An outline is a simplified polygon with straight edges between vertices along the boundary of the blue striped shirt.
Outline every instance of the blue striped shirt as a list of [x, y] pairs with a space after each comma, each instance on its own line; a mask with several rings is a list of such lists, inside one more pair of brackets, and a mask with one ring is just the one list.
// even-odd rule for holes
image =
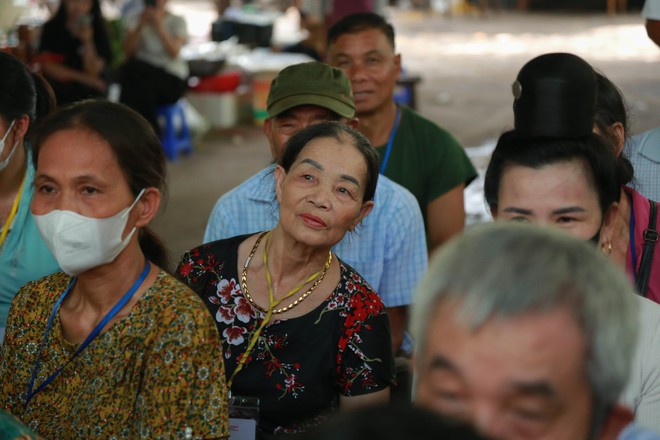
[[660, 127], [659, 127], [631, 137], [626, 142], [624, 148], [624, 154], [632, 163], [634, 170], [635, 181], [632, 187], [639, 192], [646, 198], [656, 201], [660, 201]]

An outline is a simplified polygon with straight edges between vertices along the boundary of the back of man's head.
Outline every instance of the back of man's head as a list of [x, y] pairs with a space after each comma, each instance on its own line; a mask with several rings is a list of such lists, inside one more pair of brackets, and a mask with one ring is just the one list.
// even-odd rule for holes
[[350, 82], [342, 70], [320, 62], [309, 62], [290, 66], [284, 69], [272, 80], [267, 101], [267, 108], [268, 118], [275, 117], [284, 112], [295, 107], [306, 105], [313, 105], [328, 109], [342, 117], [353, 118], [355, 114], [355, 107]]
[[349, 15], [340, 20], [331, 27], [328, 32], [328, 47], [332, 45], [338, 38], [345, 34], [350, 34], [372, 29], [379, 29], [386, 37], [393, 50], [395, 47], [395, 32], [393, 26], [389, 23], [380, 15], [369, 12], [363, 12]]
[[427, 339], [432, 330], [428, 328], [435, 313], [445, 304], [456, 304], [454, 319], [476, 332], [491, 319], [508, 320], [563, 309], [571, 314], [582, 331], [586, 345], [585, 369], [593, 397], [599, 406], [610, 406], [615, 404], [629, 377], [638, 331], [638, 302], [630, 283], [623, 272], [612, 264], [591, 245], [562, 232], [533, 226], [509, 223], [496, 223], [475, 227], [449, 243], [432, 259], [428, 272], [418, 289], [413, 305], [411, 319], [413, 336], [416, 342], [416, 357], [423, 358]]

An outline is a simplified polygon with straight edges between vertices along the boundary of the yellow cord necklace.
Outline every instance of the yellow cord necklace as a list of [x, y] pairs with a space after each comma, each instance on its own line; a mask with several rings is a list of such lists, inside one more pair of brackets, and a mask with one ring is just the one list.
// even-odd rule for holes
[[11, 209], [8, 217], [6, 221], [1, 234], [0, 235], [0, 249], [2, 249], [3, 244], [12, 223], [17, 213], [19, 204], [21, 197], [24, 184], [24, 178], [20, 186], [17, 194], [15, 198]]
[[[271, 276], [267, 264], [267, 246], [269, 237], [271, 231], [267, 231], [258, 238], [250, 254], [246, 260], [241, 281], [242, 287], [246, 293], [246, 271], [250, 261], [263, 237], [265, 240], [263, 254], [263, 259], [269, 291], [269, 307], [265, 311], [266, 315], [252, 337], [245, 351], [241, 356], [236, 368], [228, 381], [228, 389], [231, 390], [231, 386], [236, 375], [242, 370], [262, 331], [268, 323], [275, 312], [275, 307], [301, 290], [304, 285], [318, 278], [310, 290], [306, 293], [293, 304], [296, 305], [310, 293], [318, 285], [329, 268], [332, 258], [332, 252], [329, 250], [329, 256], [323, 268], [310, 276], [306, 281], [290, 290], [286, 295], [279, 299], [275, 299], [272, 285]], [[247, 297], [251, 304], [254, 304], [251, 298]], [[293, 305], [285, 309], [290, 309]], [[263, 309], [256, 307], [260, 310]]]

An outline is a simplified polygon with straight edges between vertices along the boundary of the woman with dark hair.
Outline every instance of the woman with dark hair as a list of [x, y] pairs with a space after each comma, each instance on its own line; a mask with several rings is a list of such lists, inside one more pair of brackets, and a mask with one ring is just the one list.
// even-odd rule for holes
[[[579, 58], [569, 54], [549, 54], [537, 58], [521, 71], [517, 83], [522, 91], [514, 104], [516, 119], [516, 129], [502, 135], [495, 149], [486, 174], [485, 190], [486, 200], [495, 216], [502, 216], [506, 219], [521, 219], [554, 222], [584, 238], [594, 238], [605, 253], [628, 273], [642, 295], [656, 302], [660, 302], [660, 252], [654, 252], [655, 242], [646, 230], [657, 230], [657, 214], [650, 214], [654, 204], [629, 186], [633, 180], [633, 168], [622, 152], [628, 126], [625, 102], [621, 93], [611, 81]], [[575, 70], [591, 73], [589, 83], [594, 88], [585, 92], [583, 79], [571, 77], [572, 85], [541, 76], [539, 72], [548, 67], [545, 63], [567, 60], [583, 68]], [[509, 205], [510, 190], [515, 191], [518, 204], [520, 192], [516, 185], [527, 189], [529, 196], [548, 209], [544, 221], [537, 215], [522, 215], [521, 210]], [[571, 158], [580, 159], [581, 173], [577, 174], [567, 171], [565, 176], [556, 176], [556, 186], [550, 181], [540, 182], [538, 172], [544, 166], [554, 164], [555, 169], [565, 167]], [[578, 206], [577, 201], [566, 199], [568, 194], [557, 190], [563, 188], [575, 190], [583, 186], [584, 203], [580, 202], [581, 213], [571, 212], [569, 217], [558, 206]], [[599, 202], [600, 213], [595, 217], [588, 216], [587, 204], [589, 200]], [[567, 177], [580, 175], [582, 181], [580, 186]], [[514, 165], [536, 171], [528, 175]], [[550, 210], [553, 195], [558, 203]], [[556, 211], [563, 215], [550, 215]], [[585, 227], [591, 219], [591, 226]]]
[[657, 415], [660, 411], [660, 361], [656, 348], [660, 334], [660, 306], [652, 301], [660, 300], [660, 261], [657, 251], [648, 255], [643, 243], [646, 229], [656, 229], [649, 225], [650, 202], [627, 185], [633, 177], [629, 162], [621, 154], [627, 122], [625, 107], [620, 91], [603, 75], [596, 73], [590, 65], [577, 56], [563, 53], [541, 55], [527, 63], [520, 72], [513, 88], [514, 94], [515, 129], [500, 136], [487, 170], [484, 187], [486, 200], [496, 220], [522, 221], [561, 228], [583, 240], [591, 240], [610, 258], [628, 273], [641, 295], [649, 299], [640, 298], [640, 335], [633, 365], [633, 374], [621, 399], [634, 410], [636, 421], [647, 427], [660, 429]]
[[626, 103], [622, 93], [614, 83], [601, 73], [596, 72], [598, 87], [595, 124], [595, 131], [601, 134], [609, 141], [609, 145], [617, 158], [620, 193], [617, 214], [613, 219], [611, 236], [601, 239], [602, 248], [607, 250], [609, 257], [626, 270], [642, 295], [660, 304], [660, 249], [654, 249], [657, 245], [657, 233], [648, 233], [647, 231], [657, 231], [659, 227], [657, 203], [648, 199], [635, 189], [634, 168], [624, 152], [624, 146], [628, 137], [628, 116]]
[[34, 169], [31, 159], [31, 152], [27, 145], [26, 138], [32, 124], [40, 117], [44, 116], [54, 108], [52, 92], [43, 78], [30, 74], [24, 64], [10, 54], [0, 51], [0, 136], [0, 345], [3, 339], [8, 312], [11, 301], [21, 286], [30, 281], [59, 270], [57, 263], [41, 237], [30, 211], [33, 189]]
[[371, 211], [378, 174], [378, 155], [363, 135], [337, 122], [311, 125], [291, 137], [281, 160], [275, 169], [276, 195], [280, 205], [279, 221], [273, 230], [208, 243], [185, 253], [176, 272], [204, 301], [214, 316], [223, 341], [229, 387], [233, 395], [259, 398], [259, 438], [302, 432], [326, 419], [334, 410], [388, 402], [394, 371], [388, 322], [383, 303], [362, 277], [333, 254], [331, 249]]
[[106, 74], [112, 62], [112, 51], [105, 23], [101, 11], [100, 0], [62, 0], [56, 14], [43, 26], [39, 48], [43, 65], [44, 74], [51, 84], [60, 105], [71, 103], [85, 98], [106, 96], [107, 82]]
[[486, 173], [484, 188], [486, 200], [495, 219], [523, 221], [561, 227], [579, 238], [599, 243], [604, 228], [609, 226], [615, 216], [621, 188], [616, 177], [618, 172], [616, 159], [602, 138], [590, 132], [583, 136], [563, 138], [553, 138], [547, 137], [533, 138], [514, 130], [502, 134], [491, 157]]
[[165, 184], [166, 161], [157, 137], [143, 118], [125, 106], [105, 101], [83, 101], [53, 113], [40, 124], [33, 137], [34, 159], [36, 167], [35, 192], [31, 208], [40, 232], [63, 270], [23, 286], [11, 304], [4, 347], [0, 353], [0, 404], [45, 438], [99, 438], [126, 437], [223, 438], [228, 434], [225, 380], [220, 339], [211, 316], [197, 296], [161, 268], [167, 265], [166, 251], [148, 227], [159, 207]]
[[617, 162], [612, 150], [604, 138], [594, 132], [594, 117], [596, 109], [597, 79], [593, 68], [579, 57], [564, 52], [538, 56], [523, 66], [513, 86], [515, 129], [501, 135], [492, 156], [486, 172], [484, 188], [486, 200], [494, 217], [498, 219], [524, 221], [561, 227], [579, 238], [599, 243], [603, 235], [609, 236], [609, 226], [615, 216], [621, 189]]

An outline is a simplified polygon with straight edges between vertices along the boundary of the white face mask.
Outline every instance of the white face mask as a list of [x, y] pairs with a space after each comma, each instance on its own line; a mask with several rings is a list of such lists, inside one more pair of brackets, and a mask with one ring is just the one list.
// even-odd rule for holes
[[[7, 157], [0, 162], [0, 171], [4, 170], [8, 165], [17, 148], [18, 142], [17, 140], [12, 148], [11, 152], [9, 153]], [[8, 136], [14, 126], [15, 120], [13, 120], [7, 130], [4, 136], [0, 141], [0, 153], [1, 155], [5, 148], [5, 143]]]
[[105, 218], [94, 218], [83, 216], [72, 211], [54, 210], [44, 215], [33, 215], [35, 221], [41, 235], [63, 271], [70, 275], [77, 275], [90, 269], [113, 261], [128, 244], [137, 228], [133, 228], [123, 241], [121, 237], [127, 223], [130, 212], [144, 192], [144, 188], [138, 195], [133, 203], [113, 216]]

